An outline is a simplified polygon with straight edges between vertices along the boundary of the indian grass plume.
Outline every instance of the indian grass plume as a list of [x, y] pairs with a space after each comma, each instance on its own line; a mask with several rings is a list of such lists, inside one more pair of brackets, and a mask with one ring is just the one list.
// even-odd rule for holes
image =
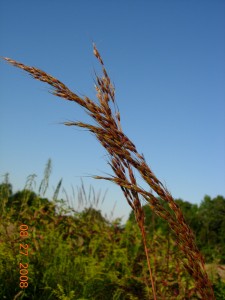
[[[93, 51], [102, 68], [103, 73], [102, 77], [96, 76], [95, 86], [98, 102], [95, 102], [85, 96], [81, 97], [74, 93], [60, 81], [47, 73], [34, 67], [30, 67], [9, 58], [3, 58], [9, 63], [27, 72], [36, 79], [47, 83], [54, 89], [50, 92], [54, 95], [76, 103], [83, 107], [89, 116], [95, 121], [94, 125], [81, 122], [65, 122], [64, 124], [68, 126], [76, 126], [87, 129], [96, 136], [97, 139], [109, 154], [109, 164], [115, 174], [109, 177], [97, 176], [92, 176], [96, 179], [102, 179], [107, 180], [119, 185], [128, 203], [134, 212], [137, 223], [141, 231], [143, 241], [149, 270], [152, 288], [153, 298], [157, 300], [157, 291], [155, 290], [154, 279], [152, 274], [148, 250], [146, 244], [146, 236], [144, 223], [145, 219], [140, 198], [144, 198], [154, 213], [159, 217], [165, 220], [176, 237], [177, 245], [184, 255], [183, 262], [184, 266], [195, 282], [195, 293], [202, 299], [215, 299], [211, 283], [206, 272], [205, 267], [204, 260], [196, 245], [194, 234], [186, 222], [182, 212], [167, 189], [158, 179], [147, 164], [143, 155], [138, 152], [135, 146], [122, 130], [120, 115], [115, 99], [115, 89], [106, 70], [102, 57], [93, 43]], [[147, 191], [139, 186], [134, 175], [134, 169], [138, 172], [144, 181], [148, 184], [149, 188], [157, 194], [161, 200], [155, 196], [152, 191]], [[167, 209], [161, 202], [167, 203]], [[111, 110], [114, 106], [114, 112]]]

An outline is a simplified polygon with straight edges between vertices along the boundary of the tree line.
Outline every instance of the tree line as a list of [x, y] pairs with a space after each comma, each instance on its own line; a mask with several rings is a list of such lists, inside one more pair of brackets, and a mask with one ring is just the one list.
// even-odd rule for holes
[[[205, 257], [206, 262], [211, 262], [216, 260], [220, 263], [225, 263], [225, 198], [219, 195], [215, 198], [211, 198], [210, 196], [206, 195], [199, 205], [188, 202], [181, 199], [177, 199], [175, 200], [181, 209], [187, 222], [195, 234], [197, 244], [200, 250]], [[166, 222], [158, 217], [153, 213], [148, 205], [145, 205], [144, 207], [147, 229], [148, 227], [149, 234], [153, 234], [156, 231], [161, 231], [164, 235], [168, 235], [170, 231]], [[129, 218], [130, 221], [134, 221], [134, 215], [131, 211]]]
[[[199, 205], [188, 202], [181, 199], [176, 199], [175, 201], [181, 209], [187, 222], [195, 234], [197, 245], [205, 258], [206, 262], [218, 261], [218, 263], [225, 264], [225, 198], [220, 195], [214, 198], [206, 195]], [[1, 193], [7, 193], [7, 202], [6, 207], [15, 209], [15, 216], [26, 204], [28, 208], [33, 209], [41, 204], [42, 204], [43, 212], [47, 213], [50, 210], [56, 210], [53, 202], [46, 198], [41, 197], [33, 191], [28, 190], [24, 190], [13, 193], [12, 185], [9, 183], [2, 183], [0, 186]], [[157, 232], [159, 232], [166, 236], [171, 233], [167, 223], [155, 215], [150, 208], [149, 205], [144, 205], [145, 219], [146, 228], [149, 234], [153, 236]], [[131, 211], [128, 220], [134, 223], [135, 219], [133, 211]], [[120, 225], [122, 231], [124, 226], [125, 225]]]

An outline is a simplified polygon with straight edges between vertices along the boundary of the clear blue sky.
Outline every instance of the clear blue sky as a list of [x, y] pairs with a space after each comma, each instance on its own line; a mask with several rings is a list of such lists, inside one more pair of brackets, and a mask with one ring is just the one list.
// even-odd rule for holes
[[[121, 115], [122, 126], [125, 132], [145, 157], [156, 176], [164, 183], [175, 198], [181, 198], [193, 203], [200, 203], [206, 193], [212, 197], [225, 194], [225, 2], [221, 0], [174, 0], [136, 1], [132, 0], [116, 1], [9, 1], [1, 1], [0, 18], [0, 54], [44, 70], [61, 80], [75, 92], [94, 98], [95, 94], [93, 83], [94, 69], [100, 70], [92, 52], [92, 40], [96, 43], [116, 88], [116, 97]], [[98, 181], [85, 176], [112, 173], [107, 163], [106, 153], [93, 136], [86, 131], [61, 125], [62, 121], [75, 120], [88, 121], [88, 118], [79, 106], [48, 94], [48, 86], [32, 79], [25, 73], [1, 61], [0, 66], [0, 172], [1, 176], [8, 172], [15, 191], [24, 187], [27, 175], [37, 173], [37, 187], [41, 181], [45, 164], [50, 157], [53, 163], [53, 170], [50, 182], [49, 196], [62, 176], [64, 186], [68, 194], [72, 194], [71, 185], [78, 186], [82, 176], [86, 187], [92, 184], [96, 190], [108, 191], [103, 210], [109, 213], [116, 202], [115, 215], [126, 218], [130, 210], [119, 188], [108, 182]]]

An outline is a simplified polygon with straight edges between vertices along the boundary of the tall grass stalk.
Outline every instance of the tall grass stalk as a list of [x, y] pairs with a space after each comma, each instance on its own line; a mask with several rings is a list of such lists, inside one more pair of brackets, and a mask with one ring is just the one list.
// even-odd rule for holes
[[[141, 203], [143, 197], [150, 207], [157, 216], [165, 220], [175, 235], [179, 249], [183, 252], [183, 263], [186, 269], [195, 281], [195, 293], [202, 299], [215, 299], [211, 283], [206, 272], [203, 258], [196, 245], [194, 235], [184, 218], [181, 210], [167, 189], [158, 179], [147, 164], [143, 155], [138, 152], [135, 145], [132, 142], [123, 132], [120, 120], [120, 115], [115, 100], [115, 89], [105, 68], [104, 63], [95, 45], [93, 45], [94, 54], [102, 67], [103, 77], [96, 76], [95, 88], [97, 93], [97, 103], [85, 96], [81, 97], [74, 93], [60, 81], [47, 73], [34, 67], [30, 67], [9, 58], [3, 58], [8, 62], [13, 65], [28, 72], [35, 79], [48, 83], [54, 89], [50, 92], [54, 95], [76, 103], [83, 107], [89, 116], [95, 121], [94, 125], [81, 122], [65, 122], [64, 124], [68, 126], [76, 126], [87, 129], [94, 134], [103, 147], [106, 149], [109, 155], [109, 163], [114, 173], [112, 177], [93, 176], [94, 178], [108, 180], [119, 185], [128, 203], [133, 210], [136, 218], [137, 223], [141, 231], [151, 279], [153, 298], [156, 299], [156, 292], [150, 264], [149, 253], [146, 243], [146, 236], [144, 223], [145, 218]], [[139, 186], [134, 175], [134, 170], [138, 172], [142, 178], [148, 185], [160, 198], [160, 201], [153, 193], [143, 189]]]

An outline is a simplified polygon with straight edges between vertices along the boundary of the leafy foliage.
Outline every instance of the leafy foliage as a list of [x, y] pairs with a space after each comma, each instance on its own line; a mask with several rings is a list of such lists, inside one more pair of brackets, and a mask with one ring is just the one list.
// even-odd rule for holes
[[[38, 195], [33, 189], [35, 176], [30, 176], [24, 189], [14, 193], [7, 175], [0, 187], [0, 219], [0, 299], [27, 299], [31, 300], [48, 299], [64, 300], [111, 299], [120, 300], [151, 299], [152, 292], [141, 234], [132, 214], [126, 224], [122, 225], [120, 219], [110, 221], [103, 217], [100, 210], [93, 203], [97, 204], [101, 202], [92, 189], [88, 197], [83, 185], [78, 190], [78, 201], [89, 203], [89, 207], [85, 207], [79, 212], [67, 206], [64, 200], [57, 200], [62, 179], [58, 185], [51, 201], [44, 197], [50, 173], [45, 170], [46, 179], [41, 182]], [[193, 280], [187, 273], [181, 262], [182, 254], [178, 251], [173, 237], [169, 232], [167, 227], [159, 218], [155, 218], [150, 209], [146, 205], [144, 209], [146, 217], [146, 231], [148, 235], [148, 245], [158, 299], [198, 299], [195, 292]], [[224, 242], [223, 232], [219, 233], [222, 227], [224, 220], [222, 212], [224, 208], [224, 198], [220, 196], [214, 199], [206, 197], [199, 207], [177, 199], [189, 223], [196, 231], [200, 238], [199, 243], [203, 249], [208, 249], [210, 258], [223, 258], [221, 249]], [[22, 223], [29, 226], [29, 236], [26, 242], [29, 246], [29, 254], [27, 259], [29, 274], [29, 288], [21, 290], [19, 286], [19, 270], [18, 266], [21, 261], [21, 256], [19, 252], [19, 244], [23, 242], [19, 235], [19, 227]], [[214, 284], [214, 290], [218, 300], [224, 298], [225, 283], [220, 279], [215, 279]], [[206, 234], [203, 230], [202, 224], [206, 224]], [[216, 238], [211, 231], [218, 233]], [[218, 251], [214, 251], [215, 246]]]
[[[200, 250], [205, 257], [207, 264], [217, 260], [218, 263], [223, 264], [225, 263], [225, 198], [221, 196], [218, 196], [212, 199], [208, 196], [205, 196], [203, 200], [199, 206], [180, 199], [175, 200], [181, 209], [187, 222], [194, 232], [196, 237], [197, 244]], [[150, 236], [153, 236], [155, 231], [160, 230], [164, 236], [168, 235], [169, 233], [168, 225], [164, 220], [157, 218], [147, 204], [144, 207], [146, 222], [149, 232]], [[131, 212], [129, 218], [130, 221], [134, 222], [134, 214], [135, 213]]]

